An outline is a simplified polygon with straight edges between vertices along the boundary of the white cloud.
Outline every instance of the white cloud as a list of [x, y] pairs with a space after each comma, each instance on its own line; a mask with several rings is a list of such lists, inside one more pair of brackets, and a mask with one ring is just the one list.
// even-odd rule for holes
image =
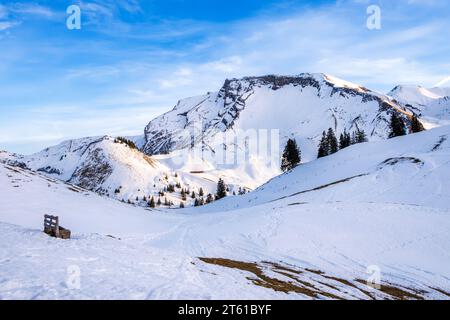
[[[292, 12], [289, 16], [277, 17], [266, 16], [224, 25], [185, 21], [167, 22], [155, 25], [129, 25], [118, 23], [107, 28], [99, 25], [101, 31], [113, 36], [135, 39], [159, 40], [163, 39], [173, 41], [198, 33], [201, 40], [163, 47], [110, 47], [103, 42], [95, 43], [98, 52], [108, 58], [104, 60], [90, 61], [90, 65], [71, 67], [66, 76], [44, 83], [41, 87], [71, 85], [93, 83], [94, 92], [83, 97], [76, 110], [38, 108], [39, 112], [23, 121], [16, 119], [14, 125], [0, 128], [0, 133], [8, 129], [8, 137], [0, 135], [5, 143], [7, 139], [39, 136], [39, 131], [49, 129], [49, 136], [67, 138], [88, 135], [140, 133], [145, 125], [154, 117], [174, 106], [178, 99], [218, 90], [226, 78], [268, 74], [297, 74], [303, 72], [324, 72], [385, 92], [398, 84], [420, 84], [427, 87], [449, 80], [448, 53], [450, 49], [444, 30], [448, 30], [450, 26], [449, 20], [432, 17], [425, 19], [416, 19], [415, 14], [409, 7], [393, 6], [389, 9], [383, 8], [383, 16], [389, 23], [384, 23], [381, 31], [370, 31], [365, 28], [366, 11], [363, 3], [355, 9], [341, 4], [321, 7], [313, 11]], [[85, 4], [93, 13], [92, 19], [115, 19], [115, 7], [95, 1]], [[78, 47], [74, 45], [61, 49], [61, 56], [79, 50], [84, 56], [89, 54], [90, 46]], [[124, 1], [132, 6], [127, 10], [139, 12], [138, 6], [133, 8], [132, 1]], [[39, 93], [39, 84], [33, 84]], [[51, 123], [57, 124], [57, 128], [51, 127]], [[109, 65], [103, 61], [112, 61]]]
[[450, 76], [448, 77], [447, 77], [443, 79], [434, 85], [434, 87], [441, 87], [450, 85]]
[[37, 16], [50, 19], [61, 15], [61, 13], [59, 13], [59, 14], [51, 9], [51, 8], [34, 3], [15, 3], [8, 6], [8, 11], [14, 13], [19, 14], [25, 16]]
[[15, 24], [14, 22], [10, 22], [6, 21], [7, 22], [1, 22], [0, 20], [0, 31], [2, 31], [12, 28]]

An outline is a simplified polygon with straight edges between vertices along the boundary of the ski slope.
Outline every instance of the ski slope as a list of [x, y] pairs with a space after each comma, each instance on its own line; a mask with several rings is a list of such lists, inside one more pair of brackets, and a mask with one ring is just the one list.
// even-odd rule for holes
[[[308, 163], [270, 181], [250, 194], [227, 198], [200, 208], [150, 210], [116, 201], [35, 172], [0, 163], [0, 299], [162, 299], [397, 299], [449, 299], [450, 285], [450, 216], [449, 197], [450, 127], [443, 127], [414, 135], [353, 146], [329, 157]], [[62, 226], [72, 229], [73, 240], [51, 239], [41, 232], [44, 213], [60, 216]], [[369, 288], [365, 283], [373, 269], [381, 271], [381, 289]], [[80, 289], [71, 287], [68, 273], [74, 266], [80, 270]]]

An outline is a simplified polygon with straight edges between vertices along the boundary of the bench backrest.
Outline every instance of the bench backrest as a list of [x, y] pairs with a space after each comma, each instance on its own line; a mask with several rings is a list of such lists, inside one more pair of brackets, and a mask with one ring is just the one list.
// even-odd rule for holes
[[57, 237], [59, 236], [59, 217], [57, 216], [48, 215], [44, 215], [44, 229], [52, 229]]

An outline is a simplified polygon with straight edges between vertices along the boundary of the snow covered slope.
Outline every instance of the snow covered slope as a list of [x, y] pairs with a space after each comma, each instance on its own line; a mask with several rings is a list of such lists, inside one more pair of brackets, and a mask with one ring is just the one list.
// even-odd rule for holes
[[[16, 156], [14, 161], [33, 170], [40, 172], [49, 177], [66, 181], [86, 189], [121, 200], [129, 201], [146, 206], [151, 197], [158, 198], [158, 193], [171, 185], [180, 185], [173, 193], [167, 192], [162, 199], [166, 198], [178, 206], [181, 200], [181, 188], [196, 192], [202, 187], [205, 193], [214, 192], [217, 180], [210, 180], [188, 173], [178, 172], [167, 166], [162, 162], [148, 156], [124, 143], [119, 143], [116, 139], [106, 136], [66, 141], [56, 146], [48, 148], [36, 154], [28, 156]], [[189, 196], [185, 201], [186, 205], [192, 204], [193, 200]]]
[[428, 128], [450, 124], [450, 88], [442, 88], [438, 87], [427, 89], [420, 86], [396, 86], [388, 95], [390, 96], [401, 104], [412, 110], [421, 117], [423, 123]]
[[[294, 77], [280, 76], [248, 77], [241, 79], [226, 80], [220, 91], [202, 96], [180, 100], [173, 110], [151, 121], [145, 129], [146, 143], [143, 149], [147, 154], [158, 154], [191, 147], [194, 144], [203, 144], [204, 149], [216, 151], [224, 146], [214, 144], [215, 134], [228, 131], [267, 129], [280, 129], [280, 148], [284, 147], [286, 140], [291, 137], [296, 137], [307, 161], [315, 159], [318, 142], [323, 131], [331, 127], [339, 134], [345, 129], [349, 132], [358, 128], [365, 130], [371, 140], [385, 139], [388, 133], [387, 126], [388, 117], [391, 112], [410, 113], [407, 109], [397, 104], [387, 97], [357, 85], [323, 74], [302, 74]], [[233, 150], [233, 143], [226, 145], [227, 150]]]
[[354, 145], [330, 156], [298, 166], [293, 171], [274, 178], [251, 193], [237, 197], [230, 197], [201, 209], [209, 212], [248, 207], [269, 203], [284, 199], [290, 203], [352, 202], [393, 203], [405, 205], [423, 206], [449, 209], [450, 202], [450, 125], [419, 133], [392, 139]]
[[[272, 180], [251, 194], [227, 198], [204, 207], [179, 210], [149, 210], [120, 203], [25, 169], [0, 163], [0, 297], [29, 299], [62, 298], [127, 298], [150, 299], [166, 298], [245, 299], [283, 298], [290, 299], [380, 299], [395, 298], [418, 299], [450, 299], [450, 199], [449, 195], [450, 153], [450, 127], [443, 127], [414, 135], [353, 146], [329, 157], [308, 163]], [[59, 215], [63, 226], [72, 229], [73, 240], [58, 240], [49, 238], [40, 232], [44, 212]], [[68, 283], [68, 270], [74, 266], [80, 269], [81, 287], [73, 290]], [[375, 289], [365, 285], [369, 272], [381, 271], [381, 287]]]

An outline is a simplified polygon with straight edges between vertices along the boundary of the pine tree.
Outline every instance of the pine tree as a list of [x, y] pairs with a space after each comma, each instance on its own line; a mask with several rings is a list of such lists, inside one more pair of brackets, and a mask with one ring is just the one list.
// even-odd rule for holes
[[413, 115], [411, 122], [411, 131], [412, 133], [416, 133], [424, 131], [425, 129], [422, 124], [418, 119], [416, 115]]
[[199, 200], [196, 198], [194, 202], [194, 206], [196, 207], [199, 206]]
[[161, 206], [162, 202], [161, 203], [161, 198], [158, 198], [157, 205], [157, 206]]
[[322, 136], [320, 143], [319, 142], [318, 154], [318, 158], [321, 158], [326, 156], [329, 154], [326, 133], [324, 130]]
[[202, 197], [204, 196], [204, 192], [202, 186], [199, 191], [199, 196]]
[[214, 201], [214, 198], [212, 194], [208, 194], [205, 203], [206, 201], [206, 204], [210, 203]]
[[217, 185], [216, 199], [218, 199], [218, 200], [223, 198], [226, 197], [226, 187], [224, 181], [220, 178]]
[[339, 143], [339, 148], [342, 149], [346, 148], [347, 147], [346, 145], [345, 138], [343, 133], [340, 134]]
[[149, 204], [150, 209], [151, 208], [155, 208], [155, 204], [154, 197], [152, 196], [150, 201]]
[[345, 139], [347, 147], [348, 147], [352, 144], [351, 141], [351, 137], [350, 133], [346, 132], [345, 135]]
[[181, 199], [184, 201], [186, 201], [186, 193], [184, 189], [182, 189], [181, 192]]
[[180, 202], [180, 208], [185, 208], [185, 206], [183, 202]]
[[363, 143], [367, 142], [367, 137], [364, 130], [360, 130], [358, 128], [355, 134], [355, 137], [356, 143]]
[[164, 205], [167, 206], [169, 206], [169, 203], [166, 196], [164, 200]]
[[337, 152], [338, 150], [338, 142], [334, 132], [332, 128], [329, 128], [328, 131], [326, 139], [327, 141], [328, 146], [329, 154], [333, 154]]
[[291, 139], [289, 139], [285, 147], [282, 157], [281, 170], [284, 172], [288, 171], [292, 169], [298, 165], [301, 161], [301, 154], [299, 149], [295, 140]]
[[192, 191], [191, 198], [194, 199], [196, 198], [195, 191]]
[[351, 137], [349, 133], [345, 130], [345, 128], [343, 133], [341, 133], [339, 141], [339, 149], [343, 149], [349, 147], [351, 144]]
[[351, 135], [350, 142], [351, 145], [353, 145], [357, 143], [357, 140], [356, 133], [354, 130]]
[[390, 131], [389, 138], [392, 138], [406, 135], [405, 124], [402, 118], [398, 116], [396, 112], [392, 112], [390, 123]]

